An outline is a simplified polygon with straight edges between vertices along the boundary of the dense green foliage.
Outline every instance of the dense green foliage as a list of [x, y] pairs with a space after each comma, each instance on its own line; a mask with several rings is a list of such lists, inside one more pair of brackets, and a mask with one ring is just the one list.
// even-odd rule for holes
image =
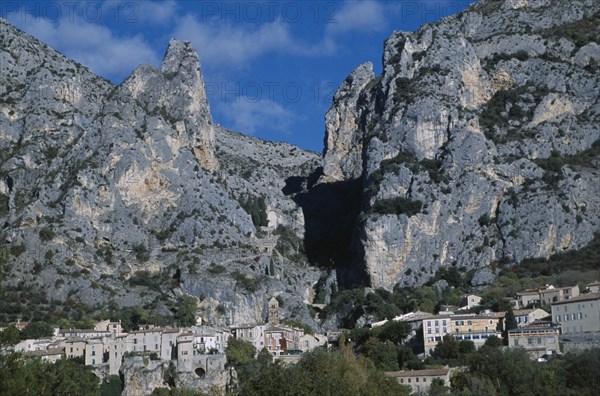
[[5, 328], [0, 334], [0, 344], [3, 346], [10, 345], [14, 345], [20, 341], [21, 337], [21, 333], [16, 327], [11, 325]]
[[343, 346], [339, 351], [327, 352], [320, 350], [304, 354], [298, 364], [286, 366], [279, 363], [270, 363], [266, 362], [259, 366], [253, 376], [242, 384], [240, 395], [256, 396], [287, 395], [320, 395], [327, 396], [344, 395], [348, 396], [359, 395], [380, 396], [397, 395], [406, 395], [410, 393], [406, 388], [400, 385], [393, 379], [384, 377], [383, 373], [375, 369], [371, 361], [362, 357], [356, 358], [349, 347]]
[[197, 300], [193, 297], [182, 295], [178, 300], [178, 307], [175, 316], [176, 322], [178, 326], [185, 327], [191, 326], [196, 324], [197, 304]]
[[225, 351], [228, 365], [235, 367], [238, 374], [238, 378], [243, 381], [250, 377], [255, 368], [254, 365], [255, 361], [254, 358], [256, 354], [256, 349], [253, 344], [247, 341], [235, 338], [230, 338]]
[[250, 215], [253, 223], [256, 227], [268, 225], [268, 219], [266, 209], [267, 208], [265, 198], [262, 196], [255, 196], [247, 194], [240, 198], [239, 202], [241, 207]]
[[472, 395], [476, 394], [517, 396], [528, 395], [574, 395], [583, 396], [600, 394], [600, 349], [593, 349], [580, 352], [567, 354], [563, 357], [551, 359], [548, 363], [541, 364], [530, 359], [529, 355], [522, 349], [504, 349], [485, 346], [478, 351], [469, 355], [467, 359], [468, 370], [464, 372], [457, 372], [452, 380], [453, 394], [464, 395]]
[[596, 270], [600, 269], [600, 233], [596, 233], [593, 240], [584, 248], [576, 251], [567, 252], [555, 254], [548, 259], [526, 259], [516, 266], [506, 271], [514, 273], [520, 278], [525, 277], [550, 276], [569, 271], [583, 271]]
[[53, 328], [48, 323], [40, 321], [30, 323], [25, 327], [21, 333], [21, 339], [35, 339], [45, 337], [49, 337], [53, 335]]
[[38, 396], [71, 395], [100, 395], [98, 379], [91, 371], [91, 367], [87, 367], [70, 359], [61, 359], [53, 364], [44, 362], [37, 358], [25, 358], [19, 354], [12, 354], [8, 355], [0, 355], [0, 395], [34, 395]]
[[123, 388], [123, 383], [119, 375], [108, 375], [102, 383], [100, 387], [100, 396], [120, 396], [122, 392]]
[[415, 215], [421, 211], [423, 205], [421, 201], [416, 201], [409, 199], [401, 197], [394, 197], [396, 198], [383, 199], [377, 200], [374, 204], [372, 210], [374, 213], [381, 214], [393, 214], [398, 215], [405, 214], [410, 217]]

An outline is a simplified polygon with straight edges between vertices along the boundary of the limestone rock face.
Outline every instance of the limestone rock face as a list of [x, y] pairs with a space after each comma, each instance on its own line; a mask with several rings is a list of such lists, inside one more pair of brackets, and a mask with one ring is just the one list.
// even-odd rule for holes
[[362, 178], [362, 212], [353, 247], [373, 286], [390, 289], [395, 285], [418, 285], [428, 280], [440, 267], [455, 266], [474, 276], [474, 285], [490, 281], [493, 269], [529, 258], [542, 257], [585, 246], [600, 229], [599, 123], [600, 119], [600, 64], [597, 60], [600, 4], [592, 0], [573, 3], [562, 1], [487, 0], [472, 5], [465, 11], [412, 33], [394, 32], [384, 45], [382, 76], [373, 76], [361, 65], [340, 87], [328, 116], [324, 167], [327, 180], [345, 181]]
[[[262, 322], [266, 316], [265, 304], [270, 296], [252, 295], [252, 291], [287, 292], [290, 307], [299, 307], [295, 315], [308, 315], [304, 300], [320, 273], [289, 257], [300, 248], [273, 250], [283, 228], [288, 238], [303, 239], [304, 221], [302, 209], [282, 191], [289, 177], [308, 175], [322, 163], [318, 155], [284, 143], [272, 143], [234, 133], [212, 124], [198, 56], [189, 43], [171, 39], [161, 67], [140, 66], [118, 87], [98, 76], [0, 19], [0, 225], [0, 245], [12, 251], [3, 279], [3, 290], [21, 290], [24, 286], [43, 291], [47, 301], [63, 302], [70, 299], [95, 308], [111, 303], [121, 306], [145, 306], [168, 316], [173, 313], [162, 302], [187, 292], [198, 297], [218, 296], [220, 310], [202, 314], [224, 325], [234, 316], [250, 322]], [[259, 224], [250, 215], [264, 210], [267, 221]], [[223, 293], [218, 288], [227, 286], [232, 293]]]
[[362, 136], [360, 132], [360, 117], [359, 94], [375, 77], [373, 71], [373, 65], [369, 62], [358, 66], [347, 78], [334, 95], [334, 104], [326, 115], [326, 131], [325, 142], [327, 149], [325, 156], [325, 163], [323, 180], [328, 182], [361, 177], [362, 169]]
[[215, 152], [215, 131], [213, 126], [208, 102], [200, 69], [200, 62], [197, 54], [188, 42], [171, 39], [164, 59], [159, 71], [148, 65], [139, 66], [134, 72], [124, 83], [122, 88], [128, 91], [131, 96], [142, 104], [147, 111], [161, 114], [168, 121], [173, 121], [181, 142], [192, 147], [195, 155], [203, 168], [212, 171], [218, 169], [218, 163]]
[[124, 361], [121, 368], [121, 372], [123, 376], [123, 380], [124, 388], [122, 394], [124, 396], [133, 396], [148, 395], [158, 388], [167, 388], [169, 387], [165, 380], [165, 374], [169, 367], [169, 362], [157, 361], [148, 361], [147, 365], [144, 364], [144, 359], [140, 356], [127, 358]]

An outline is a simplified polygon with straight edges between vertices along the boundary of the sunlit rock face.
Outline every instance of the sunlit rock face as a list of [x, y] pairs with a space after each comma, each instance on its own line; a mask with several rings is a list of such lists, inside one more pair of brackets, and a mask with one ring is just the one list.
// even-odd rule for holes
[[[14, 247], [3, 280], [3, 288], [42, 290], [48, 300], [73, 301], [93, 307], [120, 306], [143, 306], [167, 317], [173, 313], [166, 306], [184, 292], [207, 300], [200, 316], [214, 324], [225, 325], [234, 321], [261, 322], [266, 318], [266, 296], [284, 295], [288, 302], [283, 311], [312, 323], [305, 304], [308, 292], [320, 276], [319, 271], [287, 258], [298, 251], [288, 251], [286, 256], [265, 246], [274, 246], [278, 237], [271, 234], [277, 226], [284, 227], [289, 238], [303, 239], [304, 221], [302, 209], [283, 191], [289, 177], [306, 177], [322, 164], [319, 155], [284, 143], [270, 143], [228, 131], [213, 124], [203, 82], [198, 55], [188, 42], [170, 40], [161, 68], [142, 64], [118, 87], [0, 19], [0, 245]], [[264, 202], [267, 224], [255, 224], [250, 216], [249, 197]]]
[[353, 246], [357, 259], [369, 275], [371, 286], [390, 289], [395, 285], [415, 285], [424, 283], [441, 267], [453, 266], [475, 277], [527, 258], [542, 257], [585, 246], [600, 228], [600, 183], [598, 171], [600, 69], [598, 40], [600, 3], [590, 0], [581, 2], [508, 0], [478, 2], [461, 13], [411, 33], [394, 32], [384, 45], [382, 76], [374, 76], [369, 65], [359, 66], [340, 87], [327, 116], [324, 181], [363, 180], [362, 213]]

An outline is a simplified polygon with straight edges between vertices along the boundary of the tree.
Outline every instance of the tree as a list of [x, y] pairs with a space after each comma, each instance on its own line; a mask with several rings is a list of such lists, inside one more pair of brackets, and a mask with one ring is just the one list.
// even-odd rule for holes
[[373, 362], [376, 368], [386, 371], [395, 371], [399, 370], [398, 361], [398, 352], [395, 344], [390, 341], [381, 342], [377, 338], [371, 337], [365, 344], [366, 354]]
[[407, 322], [394, 321], [390, 320], [382, 326], [376, 328], [372, 331], [381, 341], [390, 341], [396, 344], [401, 344], [410, 332], [410, 326]]
[[26, 339], [36, 339], [44, 337], [49, 337], [53, 335], [54, 331], [52, 327], [47, 323], [42, 321], [38, 321], [36, 322], [31, 322], [25, 327], [21, 333], [21, 339], [25, 340]]
[[462, 340], [458, 342], [458, 350], [460, 355], [466, 355], [475, 352], [476, 348], [474, 342], [469, 340]]
[[529, 394], [529, 384], [532, 379], [532, 369], [533, 363], [525, 350], [521, 349], [509, 349], [505, 350], [483, 346], [478, 352], [470, 355], [468, 359], [469, 370], [475, 376], [489, 379], [499, 394], [514, 395], [518, 395]]
[[260, 196], [258, 197], [247, 194], [241, 197], [240, 201], [240, 205], [251, 217], [253, 223], [256, 227], [268, 225], [268, 218], [266, 210], [267, 209], [266, 202], [264, 196]]
[[409, 347], [400, 344], [397, 348], [398, 365], [401, 370], [406, 368], [411, 369], [419, 369], [420, 367], [415, 368], [415, 365], [424, 365], [421, 360], [418, 359]]
[[457, 359], [459, 356], [459, 345], [452, 335], [447, 334], [443, 338], [443, 340], [438, 343], [435, 348], [434, 353], [435, 356], [442, 359]]
[[445, 385], [443, 380], [438, 378], [434, 378], [431, 383], [430, 388], [428, 394], [428, 396], [440, 396], [449, 394], [450, 388], [446, 386]]
[[16, 327], [11, 325], [4, 329], [4, 330], [0, 335], [0, 343], [4, 346], [17, 344], [20, 340], [21, 338], [21, 333]]
[[497, 348], [503, 346], [503, 342], [501, 338], [495, 336], [491, 336], [485, 341], [484, 345], [488, 347]]
[[230, 337], [225, 352], [228, 366], [234, 366], [237, 372], [240, 382], [243, 382], [248, 379], [255, 369], [255, 362], [254, 358], [256, 354], [256, 349], [251, 342], [236, 338], [232, 339]]
[[504, 342], [504, 345], [508, 345], [508, 334], [509, 330], [514, 329], [516, 329], [518, 326], [512, 307], [509, 306], [507, 310], [507, 311], [505, 319], [505, 328], [504, 328], [502, 333]]
[[342, 343], [339, 350], [332, 352], [327, 352], [319, 350], [303, 354], [299, 363], [295, 365], [285, 366], [277, 362], [257, 371], [243, 386], [240, 394], [256, 396], [287, 395], [359, 395], [382, 396], [392, 395], [405, 396], [409, 395], [410, 390], [399, 384], [394, 379], [385, 377], [382, 372], [376, 369], [371, 361], [363, 357], [355, 357], [351, 347]]
[[196, 298], [185, 295], [183, 295], [178, 299], [179, 306], [175, 314], [175, 318], [178, 326], [186, 327], [196, 324], [197, 302]]
[[101, 396], [120, 396], [122, 392], [123, 388], [123, 383], [119, 375], [111, 375], [106, 377], [103, 382], [100, 388], [100, 392]]
[[38, 358], [25, 358], [21, 354], [15, 353], [8, 355], [0, 355], [0, 394], [7, 395], [28, 395], [35, 394], [40, 396], [61, 395], [99, 395], [99, 389], [98, 378], [91, 372], [91, 367], [82, 365], [70, 359], [61, 359], [54, 363], [43, 362]]
[[600, 373], [600, 348], [595, 348], [574, 353], [569, 353], [565, 355], [565, 359], [567, 366], [565, 377], [567, 384], [569, 388], [577, 390], [576, 395], [595, 395], [600, 394], [600, 379], [598, 373]]

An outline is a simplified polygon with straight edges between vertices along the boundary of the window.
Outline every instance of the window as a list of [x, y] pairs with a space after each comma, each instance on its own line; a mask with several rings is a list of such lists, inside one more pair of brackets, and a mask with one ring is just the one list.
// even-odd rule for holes
[[419, 378], [417, 377], [415, 380], [415, 382], [419, 383], [417, 382], [419, 382]]
[[537, 337], [537, 344], [540, 345], [542, 344], [542, 339], [541, 337]]
[[92, 349], [91, 356], [95, 356], [95, 351], [93, 350]]
[[580, 311], [578, 314], [578, 318], [580, 321], [583, 317], [583, 315]]
[[424, 379], [421, 381], [426, 382], [426, 378], [422, 378]]
[[402, 384], [404, 383], [404, 379], [402, 377], [400, 380], [401, 385]]
[[73, 350], [73, 347], [70, 347], [70, 351], [72, 354]]
[[472, 325], [472, 321], [468, 320], [470, 321], [467, 321], [467, 325], [471, 326]]
[[95, 365], [96, 364], [95, 361], [95, 359], [92, 359], [92, 363], [90, 364]]
[[439, 321], [437, 320], [435, 320], [435, 326], [439, 326]]
[[427, 334], [431, 334], [432, 332], [433, 331], [429, 328], [428, 330], [427, 328]]
[[408, 378], [408, 383], [411, 383], [411, 378]]

